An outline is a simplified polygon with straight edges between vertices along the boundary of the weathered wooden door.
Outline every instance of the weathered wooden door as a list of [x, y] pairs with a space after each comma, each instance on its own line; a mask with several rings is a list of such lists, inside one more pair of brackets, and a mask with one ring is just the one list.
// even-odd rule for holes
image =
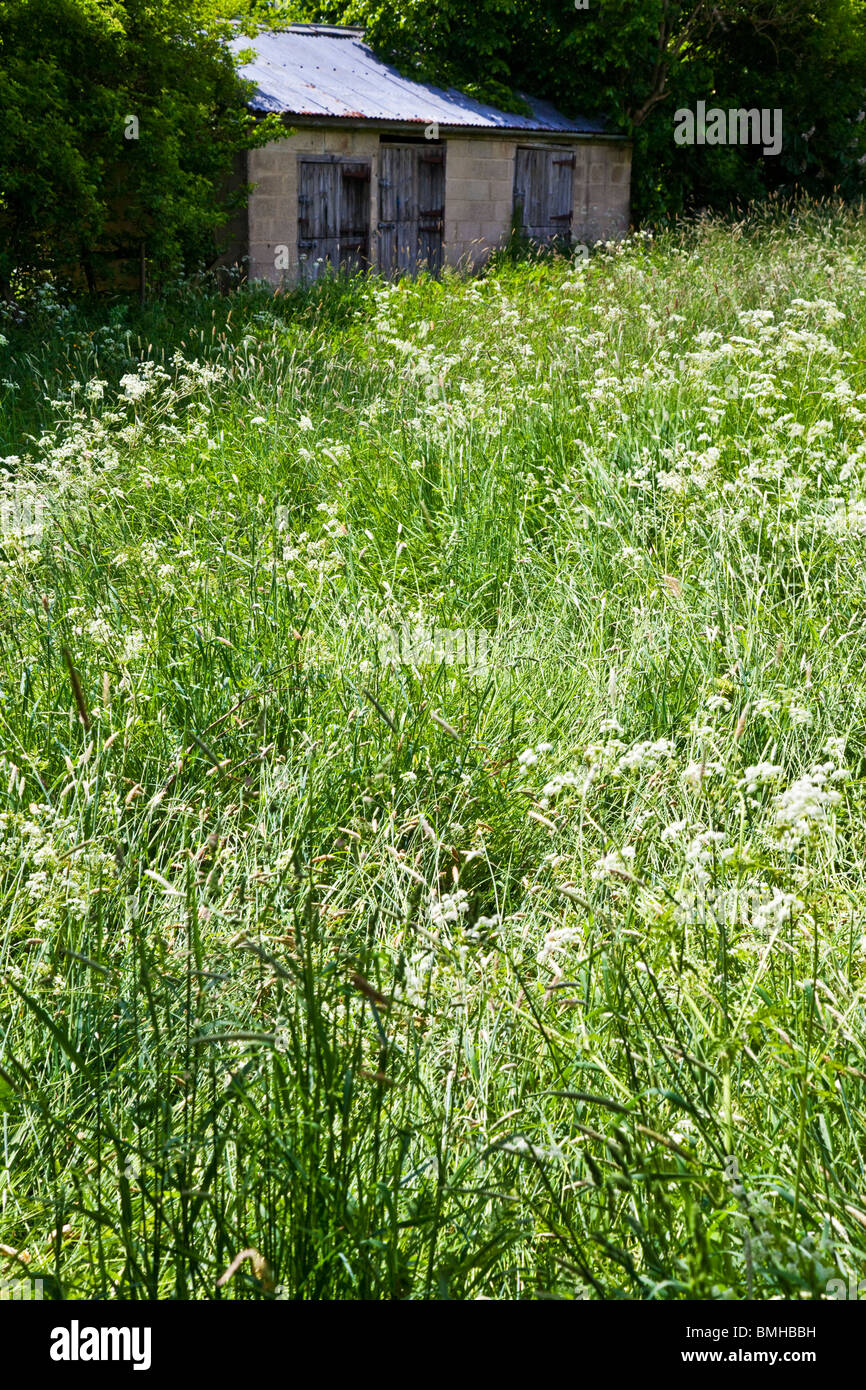
[[445, 151], [443, 147], [420, 151], [418, 159], [418, 218], [418, 265], [427, 267], [431, 274], [438, 274], [442, 269], [445, 207]]
[[366, 161], [341, 161], [338, 167], [340, 175], [339, 256], [339, 265], [350, 270], [360, 270], [369, 263], [371, 164]]
[[339, 180], [337, 166], [331, 161], [303, 160], [299, 162], [298, 183], [298, 247], [302, 278], [311, 281], [319, 278], [330, 267], [336, 269], [339, 264]]
[[378, 267], [384, 275], [392, 276], [401, 273], [414, 274], [425, 264], [434, 274], [441, 270], [444, 220], [444, 147], [426, 148], [413, 145], [384, 144], [380, 147], [379, 178]]
[[369, 261], [370, 194], [370, 164], [366, 161], [326, 158], [299, 160], [298, 183], [298, 246], [302, 280], [315, 281], [330, 268], [359, 268]]
[[571, 241], [573, 214], [573, 191], [575, 156], [573, 151], [519, 147], [516, 153], [514, 202], [519, 224], [524, 234], [533, 240], [547, 244], [559, 240]]

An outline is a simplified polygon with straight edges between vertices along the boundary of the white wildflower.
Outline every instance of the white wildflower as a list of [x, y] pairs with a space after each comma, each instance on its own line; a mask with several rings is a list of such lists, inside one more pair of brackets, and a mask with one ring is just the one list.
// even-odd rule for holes
[[432, 900], [430, 906], [430, 914], [431, 922], [436, 926], [440, 926], [450, 922], [459, 922], [462, 917], [468, 914], [469, 910], [468, 895], [465, 890], [457, 889], [453, 895], [446, 894], [439, 900]]
[[777, 797], [775, 821], [780, 833], [782, 847], [790, 851], [796, 850], [819, 825], [828, 821], [833, 808], [842, 799], [839, 792], [826, 786], [832, 769], [831, 765], [818, 765], [801, 777]]

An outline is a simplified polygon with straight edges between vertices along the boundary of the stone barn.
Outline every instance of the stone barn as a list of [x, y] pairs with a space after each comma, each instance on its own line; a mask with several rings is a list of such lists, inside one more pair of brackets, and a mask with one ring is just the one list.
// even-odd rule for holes
[[326, 267], [375, 267], [388, 277], [425, 266], [435, 273], [444, 265], [474, 267], [505, 242], [514, 225], [541, 243], [589, 243], [621, 237], [629, 226], [631, 143], [600, 120], [567, 118], [544, 101], [527, 99], [531, 115], [507, 113], [462, 94], [409, 80], [372, 53], [360, 29], [295, 23], [282, 30], [232, 41], [237, 52], [255, 51], [240, 73], [256, 85], [250, 104], [254, 113], [277, 113], [287, 125], [286, 138], [249, 152], [236, 177], [252, 186], [248, 206], [232, 225], [229, 262], [248, 256], [249, 278], [289, 284], [318, 277]]

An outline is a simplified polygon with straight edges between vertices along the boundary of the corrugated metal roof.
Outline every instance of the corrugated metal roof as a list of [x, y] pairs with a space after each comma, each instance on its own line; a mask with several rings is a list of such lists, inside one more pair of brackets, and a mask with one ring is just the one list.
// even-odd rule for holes
[[603, 121], [583, 118], [569, 120], [548, 103], [528, 99], [533, 116], [508, 113], [477, 101], [454, 89], [446, 90], [405, 78], [393, 67], [378, 58], [362, 40], [362, 30], [296, 24], [280, 31], [258, 33], [254, 38], [239, 38], [230, 42], [234, 52], [255, 49], [256, 59], [240, 67], [240, 74], [257, 85], [249, 105], [256, 111], [308, 117], [407, 122], [485, 129], [503, 129], [564, 134], [604, 134], [610, 130]]

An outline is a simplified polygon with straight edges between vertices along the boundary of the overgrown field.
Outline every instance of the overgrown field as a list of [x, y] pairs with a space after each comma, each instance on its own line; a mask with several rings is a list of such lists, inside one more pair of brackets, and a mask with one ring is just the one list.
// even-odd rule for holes
[[[587, 262], [503, 263], [478, 280], [327, 283], [301, 297], [187, 288], [167, 303], [94, 320], [45, 296], [24, 323], [3, 326], [0, 458], [6, 456], [0, 572], [0, 1278], [38, 1277], [60, 1298], [527, 1299], [827, 1298], [828, 1282], [866, 1269], [866, 881], [863, 850], [866, 821], [866, 229], [861, 214], [803, 207], [603, 248]], [[222, 1286], [217, 1279], [243, 1251], [254, 1251]]]

